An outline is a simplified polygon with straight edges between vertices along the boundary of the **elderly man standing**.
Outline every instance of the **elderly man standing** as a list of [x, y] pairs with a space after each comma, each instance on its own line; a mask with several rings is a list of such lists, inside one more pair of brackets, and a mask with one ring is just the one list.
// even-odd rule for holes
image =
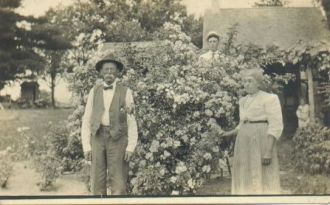
[[214, 67], [216, 64], [216, 62], [220, 60], [220, 53], [218, 49], [220, 37], [215, 31], [212, 31], [208, 33], [207, 36], [206, 41], [207, 39], [209, 51], [199, 57], [199, 62], [201, 65], [202, 66], [210, 66]]
[[124, 71], [124, 65], [113, 56], [109, 55], [100, 61], [96, 63], [95, 67], [103, 81], [95, 83], [89, 94], [83, 118], [81, 134], [84, 153], [86, 159], [91, 162], [91, 190], [94, 195], [107, 195], [107, 175], [109, 175], [111, 191], [112, 195], [123, 195], [127, 194], [126, 187], [128, 172], [128, 163], [136, 146], [138, 137], [137, 124], [134, 115], [134, 102], [131, 90], [120, 83], [118, 79]]

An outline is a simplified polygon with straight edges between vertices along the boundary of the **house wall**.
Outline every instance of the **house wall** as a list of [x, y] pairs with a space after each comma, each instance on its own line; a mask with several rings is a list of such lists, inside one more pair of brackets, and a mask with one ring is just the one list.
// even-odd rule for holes
[[204, 18], [203, 32], [204, 40], [203, 47], [206, 47], [206, 35], [210, 30], [217, 31], [220, 35], [225, 36], [229, 29], [238, 23], [237, 32], [238, 30], [237, 39], [239, 43], [247, 44], [252, 43], [264, 47], [271, 45], [276, 45], [285, 49], [290, 47], [300, 40], [307, 43], [315, 42], [330, 39], [330, 33], [325, 22], [320, 10], [312, 7], [307, 8], [266, 7], [268, 8], [256, 8], [234, 9], [219, 9], [216, 13], [211, 10], [206, 11]]

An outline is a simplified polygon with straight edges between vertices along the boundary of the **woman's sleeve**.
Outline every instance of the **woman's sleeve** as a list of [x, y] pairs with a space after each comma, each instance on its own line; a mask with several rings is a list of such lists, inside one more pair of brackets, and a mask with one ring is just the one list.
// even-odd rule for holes
[[279, 139], [281, 135], [283, 130], [283, 126], [282, 111], [280, 102], [278, 96], [274, 94], [273, 94], [266, 100], [265, 105], [265, 110], [268, 122], [268, 134], [273, 136], [277, 139]]
[[239, 123], [236, 127], [235, 130], [239, 130], [242, 123], [243, 116], [244, 114], [243, 115], [244, 111], [243, 108], [242, 104], [243, 105], [244, 98], [245, 97], [239, 99]]

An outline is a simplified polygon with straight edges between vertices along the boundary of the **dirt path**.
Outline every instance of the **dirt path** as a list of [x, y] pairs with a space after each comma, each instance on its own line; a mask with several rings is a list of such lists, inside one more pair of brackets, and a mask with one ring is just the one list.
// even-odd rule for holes
[[29, 162], [16, 162], [14, 165], [14, 169], [12, 174], [7, 183], [7, 188], [3, 189], [0, 189], [0, 196], [21, 195], [88, 195], [88, 193], [84, 184], [84, 183], [78, 180], [76, 175], [64, 175], [59, 178], [56, 182], [54, 189], [54, 191], [49, 191], [41, 192], [37, 184], [40, 180], [40, 174], [34, 170]]

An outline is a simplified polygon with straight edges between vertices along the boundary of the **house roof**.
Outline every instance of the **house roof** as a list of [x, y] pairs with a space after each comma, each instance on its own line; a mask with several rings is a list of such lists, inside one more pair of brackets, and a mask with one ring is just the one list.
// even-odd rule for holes
[[25, 88], [30, 87], [39, 87], [39, 83], [34, 81], [25, 81], [21, 83], [20, 86]]
[[[126, 46], [131, 46], [138, 50], [143, 50], [143, 49], [160, 47], [164, 46], [162, 44], [162, 42], [164, 41], [137, 41], [133, 42], [107, 42], [103, 44], [102, 50], [109, 52], [112, 52], [117, 51], [122, 49]], [[197, 48], [194, 44], [191, 44], [191, 46], [194, 50], [198, 50], [198, 46]]]
[[250, 8], [220, 9], [216, 12], [210, 10], [205, 12], [204, 21], [204, 27], [203, 31], [204, 41], [204, 48], [207, 46], [205, 37], [207, 33], [212, 30], [217, 31], [220, 35], [225, 36], [229, 29], [237, 23], [237, 39], [239, 43], [246, 44], [252, 43], [264, 47], [271, 45], [276, 45], [284, 49], [291, 47], [300, 40], [307, 43], [325, 41], [330, 41], [330, 32], [327, 27], [325, 20], [318, 8], [310, 7], [300, 7], [296, 8], [280, 7], [265, 7], [261, 8]]
[[107, 42], [103, 44], [102, 50], [106, 50], [108, 52], [112, 52], [123, 49], [124, 47], [129, 45], [132, 46], [133, 46], [138, 49], [144, 49], [150, 47], [155, 47], [159, 45], [156, 42], [152, 41], [138, 41], [136, 42]]

